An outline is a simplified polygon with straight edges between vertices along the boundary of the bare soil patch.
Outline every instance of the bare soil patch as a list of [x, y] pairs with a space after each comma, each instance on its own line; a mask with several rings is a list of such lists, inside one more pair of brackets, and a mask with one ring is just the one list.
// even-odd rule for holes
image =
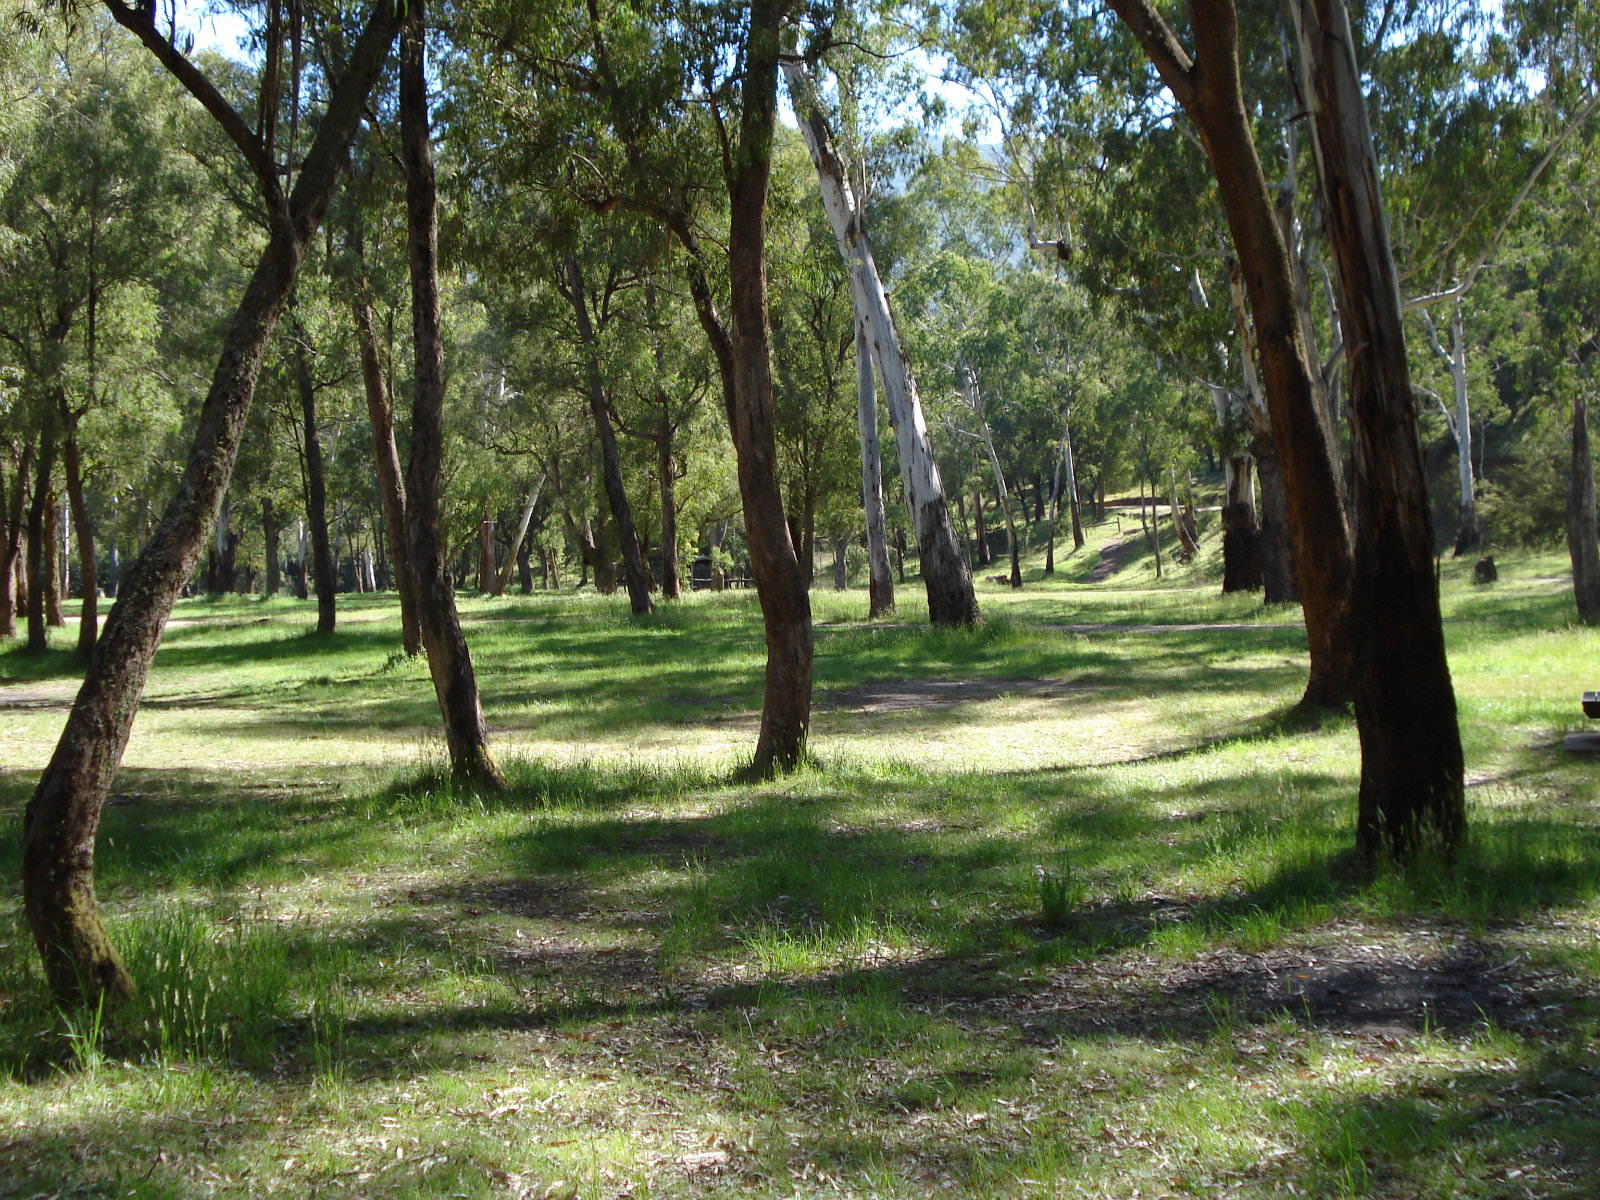
[[819, 697], [819, 707], [863, 713], [900, 712], [946, 707], [961, 703], [991, 700], [1005, 696], [1048, 698], [1084, 692], [1086, 687], [1063, 679], [1016, 679], [932, 680], [896, 680], [872, 682]]

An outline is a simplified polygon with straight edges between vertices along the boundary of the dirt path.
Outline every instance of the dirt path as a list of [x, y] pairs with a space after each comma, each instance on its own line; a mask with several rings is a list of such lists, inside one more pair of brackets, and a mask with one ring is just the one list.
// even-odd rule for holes
[[1099, 561], [1086, 578], [1087, 583], [1098, 583], [1103, 582], [1122, 569], [1135, 552], [1135, 547], [1127, 538], [1119, 536], [1101, 547]]

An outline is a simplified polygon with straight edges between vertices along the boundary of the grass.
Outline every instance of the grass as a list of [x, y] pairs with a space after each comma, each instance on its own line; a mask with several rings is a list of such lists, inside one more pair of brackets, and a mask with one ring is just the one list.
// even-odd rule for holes
[[[1502, 583], [1474, 588], [1466, 564], [1442, 563], [1444, 608], [1468, 764], [1472, 841], [1459, 868], [1361, 881], [1350, 856], [1358, 762], [1353, 722], [1294, 718], [1305, 653], [1294, 612], [1216, 593], [1216, 564], [1201, 560], [1155, 577], [1140, 557], [1104, 584], [1081, 582], [1110, 525], [1046, 580], [1035, 558], [1022, 593], [979, 583], [989, 623], [977, 632], [928, 632], [913, 583], [892, 622], [866, 623], [864, 591], [813, 593], [818, 653], [812, 765], [773, 784], [735, 783], [759, 718], [762, 641], [753, 595], [697, 595], [639, 622], [616, 599], [572, 594], [461, 602], [491, 728], [513, 784], [504, 796], [463, 795], [447, 779], [426, 668], [397, 657], [390, 600], [342, 596], [338, 634], [310, 636], [311, 609], [290, 601], [185, 602], [168, 630], [101, 833], [100, 900], [142, 990], [122, 1011], [58, 1012], [44, 992], [14, 881], [0, 889], [0, 1195], [626, 1197], [1589, 1196], [1599, 1159], [1600, 838], [1591, 764], [1561, 751], [1600, 636], [1574, 625], [1558, 559], [1501, 555]], [[0, 853], [16, 870], [18, 816], [73, 696], [69, 630], [47, 657], [0, 649]]]

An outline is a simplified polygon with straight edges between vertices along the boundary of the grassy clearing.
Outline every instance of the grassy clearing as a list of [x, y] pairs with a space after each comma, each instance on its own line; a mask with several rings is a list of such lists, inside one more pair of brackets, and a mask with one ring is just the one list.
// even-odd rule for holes
[[[1295, 615], [1219, 595], [1204, 560], [1155, 580], [1137, 557], [1111, 582], [1085, 586], [1087, 553], [1016, 593], [982, 584], [989, 624], [975, 633], [928, 633], [908, 587], [896, 622], [866, 624], [864, 592], [818, 592], [816, 762], [793, 778], [757, 787], [732, 782], [755, 737], [763, 649], [753, 595], [696, 596], [638, 623], [613, 599], [568, 595], [462, 602], [490, 720], [514, 786], [502, 797], [459, 795], [444, 777], [427, 671], [394, 655], [394, 611], [386, 598], [343, 599], [339, 634], [309, 637], [310, 610], [293, 602], [186, 602], [167, 634], [102, 833], [100, 893], [143, 992], [121, 1013], [58, 1013], [44, 996], [14, 881], [0, 891], [0, 1196], [883, 1196], [1590, 1196], [1599, 1159], [1600, 834], [1591, 764], [1562, 753], [1600, 636], [1574, 626], [1555, 558], [1504, 561], [1501, 585], [1474, 589], [1463, 564], [1443, 563], [1448, 633], [1468, 755], [1473, 842], [1459, 871], [1361, 883], [1348, 860], [1358, 762], [1349, 720], [1307, 727], [1289, 714], [1305, 672]], [[73, 693], [67, 637], [53, 658], [0, 652], [0, 855], [16, 864], [18, 815]]]

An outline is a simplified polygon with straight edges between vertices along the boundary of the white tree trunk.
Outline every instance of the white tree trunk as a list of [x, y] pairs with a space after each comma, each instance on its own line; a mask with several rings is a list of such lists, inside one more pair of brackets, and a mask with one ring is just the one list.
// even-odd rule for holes
[[516, 565], [522, 542], [526, 535], [545, 480], [545, 476], [542, 472], [530, 492], [520, 516], [516, 533], [508, 550], [507, 555], [496, 580], [493, 595], [498, 596], [503, 595]]
[[783, 69], [802, 132], [818, 174], [824, 207], [849, 272], [857, 313], [866, 321], [868, 337], [896, 437], [904, 489], [918, 539], [931, 619], [936, 624], [972, 624], [980, 618], [970, 575], [958, 546], [918, 394], [901, 345], [859, 210], [842, 162], [834, 149], [813, 81], [803, 63], [787, 61]]

